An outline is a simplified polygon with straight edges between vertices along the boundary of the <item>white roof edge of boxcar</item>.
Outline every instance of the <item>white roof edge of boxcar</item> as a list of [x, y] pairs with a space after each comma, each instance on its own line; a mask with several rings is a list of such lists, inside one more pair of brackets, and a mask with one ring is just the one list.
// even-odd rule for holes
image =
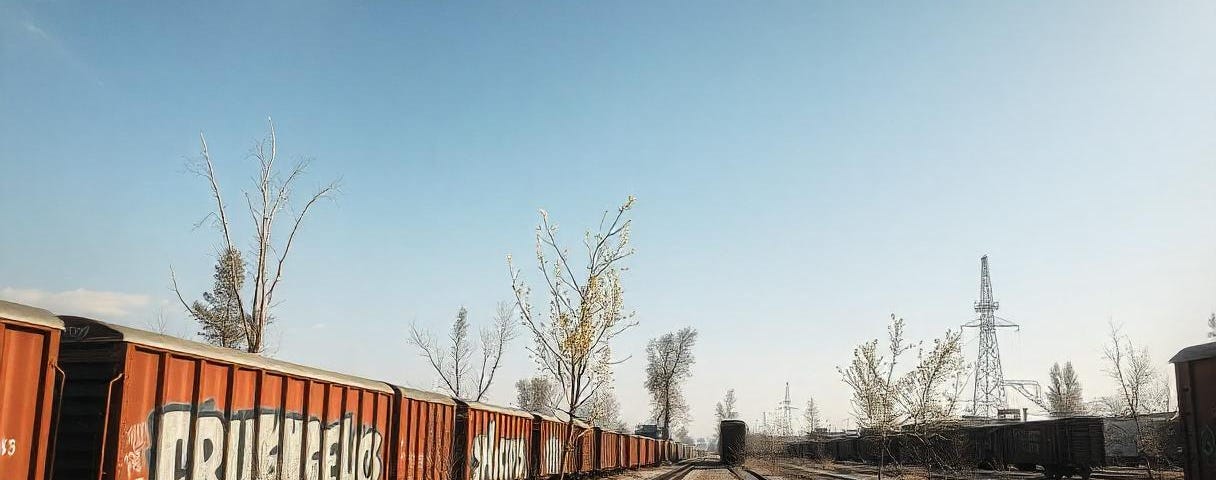
[[52, 328], [60, 330], [64, 330], [64, 323], [60, 319], [50, 312], [44, 309], [16, 303], [0, 300], [0, 318], [41, 326]]
[[449, 396], [441, 393], [417, 389], [399, 385], [393, 384], [392, 387], [398, 390], [404, 397], [424, 401], [449, 405], [456, 405], [456, 400]]
[[103, 336], [89, 338], [89, 334], [94, 332], [68, 332], [75, 335], [65, 335], [64, 342], [77, 341], [81, 342], [98, 341], [122, 341], [205, 358], [209, 358], [229, 363], [279, 372], [291, 375], [359, 387], [371, 390], [392, 394], [393, 390], [389, 384], [361, 377], [329, 371], [230, 349], [156, 333], [79, 316], [61, 316], [66, 322], [83, 321], [95, 324], [114, 331], [119, 337]]
[[[562, 419], [559, 417], [553, 415], [549, 415], [537, 412], [530, 412], [534, 415], [542, 419], [558, 423], [565, 424], [566, 420]], [[592, 426], [590, 424], [579, 419], [575, 419], [575, 425], [583, 429], [589, 428]]]
[[472, 408], [506, 414], [521, 417], [532, 418], [534, 414], [531, 412], [525, 410], [508, 407], [499, 406], [475, 401], [467, 401], [461, 400], [460, 403]]

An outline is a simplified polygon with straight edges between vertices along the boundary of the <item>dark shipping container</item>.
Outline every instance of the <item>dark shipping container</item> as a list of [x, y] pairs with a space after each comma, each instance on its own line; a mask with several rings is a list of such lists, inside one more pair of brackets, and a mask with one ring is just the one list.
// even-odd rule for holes
[[746, 446], [747, 426], [742, 420], [724, 420], [720, 422], [719, 441], [719, 454], [722, 463], [728, 465], [742, 465], [746, 457]]

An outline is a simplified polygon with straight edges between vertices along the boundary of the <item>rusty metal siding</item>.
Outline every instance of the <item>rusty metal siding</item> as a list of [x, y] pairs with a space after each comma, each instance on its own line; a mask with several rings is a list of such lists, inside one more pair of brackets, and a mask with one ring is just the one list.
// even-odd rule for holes
[[457, 429], [465, 429], [457, 437], [464, 437], [457, 459], [463, 459], [463, 468], [459, 469], [459, 480], [519, 480], [528, 478], [532, 447], [532, 416], [525, 413], [509, 413], [500, 408], [476, 404], [458, 406], [458, 414], [466, 417], [457, 421]]
[[449, 480], [449, 471], [453, 461], [455, 403], [449, 399], [445, 401], [411, 397], [413, 392], [401, 387], [393, 388], [397, 392], [393, 439], [396, 456], [395, 470], [390, 477], [395, 480]]
[[[567, 438], [566, 430], [567, 426], [564, 422], [537, 416], [536, 420], [539, 424], [539, 446], [540, 458], [539, 473], [541, 477], [555, 476], [563, 472], [568, 473], [578, 472], [578, 463], [579, 455], [577, 451], [564, 452]], [[579, 437], [583, 430], [582, 428], [575, 426], [574, 431], [576, 451], [579, 446]]]
[[1179, 352], [1171, 361], [1175, 366], [1179, 421], [1179, 428], [1185, 454], [1184, 471], [1186, 480], [1216, 480], [1216, 448], [1211, 448], [1216, 442], [1216, 345], [1204, 344], [1187, 348]]
[[51, 439], [51, 426], [58, 380], [57, 360], [62, 324], [48, 312], [7, 302], [0, 302], [0, 362], [0, 471], [6, 480], [42, 480], [47, 479]]
[[623, 466], [623, 440], [621, 435], [617, 433], [596, 428], [595, 430], [597, 437], [596, 469], [602, 471], [609, 471], [618, 469]]
[[[100, 458], [100, 473], [86, 477], [55, 474], [60, 479], [143, 480], [213, 479], [230, 480], [294, 480], [332, 478], [339, 480], [378, 480], [387, 478], [389, 421], [393, 394], [387, 385], [362, 380], [356, 386], [332, 381], [343, 377], [336, 374], [318, 379], [231, 361], [246, 356], [234, 353], [221, 360], [125, 340], [103, 324], [94, 322], [100, 336], [90, 338], [87, 333], [75, 341], [64, 343], [65, 356], [71, 351], [80, 365], [108, 362], [118, 373], [110, 383], [111, 401], [99, 394], [93, 403], [77, 407], [99, 409], [108, 421], [96, 421], [88, 434], [102, 441], [90, 458]], [[117, 346], [115, 358], [106, 357], [99, 345]], [[68, 325], [88, 326], [85, 319], [69, 320]], [[88, 378], [74, 378], [69, 370], [69, 386]], [[312, 372], [306, 367], [295, 367], [297, 372]], [[266, 366], [286, 364], [267, 361]]]
[[121, 480], [196, 478], [290, 480], [324, 478], [344, 480], [378, 480], [384, 478], [388, 463], [386, 440], [391, 394], [317, 380], [290, 377], [283, 374], [131, 345], [123, 371], [121, 414], [117, 431], [106, 436], [107, 448], [114, 450], [117, 461], [107, 464], [106, 478]]
[[582, 473], [588, 473], [595, 470], [595, 466], [594, 453], [598, 445], [598, 437], [595, 430], [591, 428], [583, 427], [579, 429], [578, 441], [576, 444], [576, 453], [578, 457], [578, 471]]

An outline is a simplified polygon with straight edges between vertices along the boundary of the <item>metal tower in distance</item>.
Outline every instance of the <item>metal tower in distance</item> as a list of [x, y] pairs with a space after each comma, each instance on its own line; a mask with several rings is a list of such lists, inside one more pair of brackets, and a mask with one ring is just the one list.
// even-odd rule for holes
[[777, 434], [781, 436], [789, 436], [793, 435], [793, 428], [791, 414], [792, 410], [797, 410], [797, 407], [794, 407], [790, 397], [788, 381], [785, 384], [785, 395], [783, 401], [779, 403], [778, 409], [780, 416], [778, 417]]
[[972, 415], [984, 417], [995, 417], [998, 410], [1007, 406], [998, 340], [996, 332], [997, 328], [1016, 328], [1018, 325], [995, 316], [995, 311], [999, 309], [999, 304], [993, 297], [987, 254], [981, 258], [980, 299], [974, 303], [974, 310], [980, 316], [975, 320], [962, 326], [979, 329], [978, 355], [975, 367], [975, 384], [974, 389]]

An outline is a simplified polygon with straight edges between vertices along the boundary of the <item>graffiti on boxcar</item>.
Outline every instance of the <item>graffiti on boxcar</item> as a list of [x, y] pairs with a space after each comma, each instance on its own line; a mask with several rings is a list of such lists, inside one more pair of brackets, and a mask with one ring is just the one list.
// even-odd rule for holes
[[546, 473], [554, 473], [558, 472], [561, 465], [562, 451], [562, 440], [557, 436], [551, 436], [546, 442], [544, 449]]
[[474, 437], [470, 454], [471, 480], [509, 480], [525, 478], [527, 474], [527, 451], [526, 438], [499, 438], [496, 433], [496, 423], [492, 421], [488, 425], [487, 432]]
[[[250, 480], [268, 478], [287, 480], [380, 480], [383, 469], [381, 462], [382, 434], [370, 425], [355, 425], [352, 414], [348, 413], [339, 421], [324, 423], [316, 417], [307, 417], [297, 412], [283, 412], [273, 409], [243, 410], [228, 415], [216, 409], [212, 400], [199, 405], [197, 416], [190, 404], [172, 404], [164, 407], [144, 423], [128, 427], [123, 433], [125, 441], [120, 456], [129, 480]], [[150, 440], [154, 427], [158, 427], [155, 441]]]

